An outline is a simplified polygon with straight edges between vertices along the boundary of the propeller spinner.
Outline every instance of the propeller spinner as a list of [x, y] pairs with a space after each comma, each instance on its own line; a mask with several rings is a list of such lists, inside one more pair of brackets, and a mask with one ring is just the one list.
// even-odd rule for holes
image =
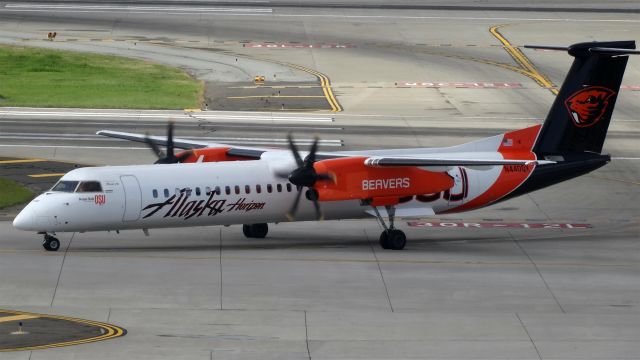
[[287, 215], [292, 220], [297, 212], [301, 196], [305, 187], [309, 189], [306, 192], [308, 199], [313, 202], [317, 219], [323, 219], [318, 200], [318, 193], [313, 187], [317, 181], [328, 180], [334, 180], [329, 174], [318, 174], [313, 165], [316, 160], [316, 155], [319, 138], [315, 137], [308, 156], [303, 160], [294, 142], [291, 133], [288, 137], [289, 147], [292, 153], [298, 167], [290, 173], [281, 177], [286, 177], [290, 182], [298, 187], [298, 192], [290, 210]]

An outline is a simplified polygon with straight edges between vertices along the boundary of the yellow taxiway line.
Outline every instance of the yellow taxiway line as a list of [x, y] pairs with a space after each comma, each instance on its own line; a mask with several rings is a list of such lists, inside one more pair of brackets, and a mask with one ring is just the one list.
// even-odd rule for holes
[[64, 173], [45, 173], [41, 174], [34, 174], [28, 175], [29, 177], [34, 178], [53, 177], [60, 177], [66, 174]]
[[41, 162], [48, 161], [44, 159], [16, 159], [14, 160], [0, 160], [0, 164], [11, 164], [28, 163]]
[[492, 26], [490, 29], [490, 33], [502, 43], [504, 48], [510, 55], [520, 66], [523, 70], [523, 74], [531, 78], [541, 86], [550, 90], [554, 95], [558, 95], [558, 90], [554, 84], [547, 77], [540, 73], [526, 56], [522, 52], [518, 47], [514, 46], [499, 32], [499, 28], [506, 26], [506, 24]]
[[39, 315], [31, 314], [22, 314], [18, 315], [14, 315], [10, 316], [0, 317], [0, 323], [5, 322], [17, 321], [31, 319], [37, 318], [41, 317]]
[[89, 325], [98, 327], [103, 330], [101, 335], [89, 338], [79, 340], [55, 343], [40, 345], [15, 348], [0, 348], [0, 352], [15, 351], [34, 350], [59, 347], [81, 344], [105, 340], [126, 335], [126, 330], [117, 326], [101, 322], [56, 315], [40, 314], [18, 311], [0, 309], [0, 312], [9, 313], [17, 315], [22, 315], [61, 320]]
[[325, 96], [305, 95], [280, 95], [276, 96], [266, 95], [259, 96], [261, 95], [254, 95], [252, 96], [235, 96], [225, 97], [228, 99], [239, 99], [260, 98], [274, 98], [272, 99], [281, 98], [325, 98]]

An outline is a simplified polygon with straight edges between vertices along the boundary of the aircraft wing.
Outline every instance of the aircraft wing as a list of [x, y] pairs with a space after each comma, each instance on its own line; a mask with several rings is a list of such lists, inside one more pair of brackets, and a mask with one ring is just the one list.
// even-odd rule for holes
[[[249, 157], [259, 159], [262, 154], [269, 150], [260, 148], [238, 146], [226, 144], [175, 138], [173, 140], [175, 148], [186, 149], [196, 149], [208, 147], [220, 147], [229, 148], [227, 155]], [[158, 145], [165, 146], [167, 145], [167, 141], [166, 137], [156, 136], [149, 136], [140, 134], [114, 131], [108, 130], [100, 130], [95, 134], [115, 138], [131, 141], [146, 143], [150, 141]]]
[[[370, 167], [399, 167], [403, 166], [428, 167], [436, 171], [446, 171], [449, 167], [461, 166], [481, 168], [487, 168], [492, 166], [511, 165], [525, 165], [536, 164], [540, 165], [549, 164], [555, 162], [544, 160], [520, 160], [486, 159], [456, 157], [451, 152], [445, 156], [415, 156], [381, 155], [381, 150], [374, 150], [375, 156], [369, 156], [365, 150], [357, 153], [317, 153], [317, 160], [357, 157], [366, 157], [364, 164]], [[208, 147], [218, 147], [229, 148], [227, 154], [233, 156], [239, 156], [259, 159], [266, 152], [272, 151], [275, 149], [239, 146], [202, 141], [174, 138], [174, 147], [184, 149], [196, 149]], [[138, 142], [146, 143], [150, 141], [158, 145], [166, 146], [167, 142], [165, 137], [106, 130], [100, 130], [95, 134], [109, 137]]]

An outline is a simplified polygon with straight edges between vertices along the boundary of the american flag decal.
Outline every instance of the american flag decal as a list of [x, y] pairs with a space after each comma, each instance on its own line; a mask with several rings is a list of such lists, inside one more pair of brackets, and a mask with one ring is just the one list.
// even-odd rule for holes
[[506, 139], [503, 139], [502, 144], [504, 146], [513, 146], [513, 140], [510, 138]]

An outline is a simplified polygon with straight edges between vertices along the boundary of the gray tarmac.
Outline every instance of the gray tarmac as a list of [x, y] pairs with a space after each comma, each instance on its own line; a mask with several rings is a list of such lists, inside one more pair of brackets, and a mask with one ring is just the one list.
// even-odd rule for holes
[[[452, 223], [587, 223], [587, 229], [558, 229], [413, 227], [401, 222], [409, 240], [406, 251], [383, 251], [376, 245], [380, 228], [373, 220], [277, 224], [265, 240], [244, 239], [239, 226], [152, 230], [148, 238], [141, 232], [61, 234], [62, 251], [50, 254], [41, 249], [39, 236], [14, 230], [9, 221], [0, 221], [0, 308], [64, 315], [111, 323], [129, 330], [125, 337], [84, 345], [28, 352], [0, 353], [0, 359], [136, 358], [144, 359], [639, 359], [640, 349], [640, 193], [638, 91], [627, 89], [620, 92], [605, 150], [614, 157], [611, 163], [589, 175], [478, 211], [422, 220]], [[321, 7], [242, 6], [243, 10], [219, 12], [196, 1], [141, 1], [131, 4], [147, 8], [92, 10], [75, 3], [76, 9], [7, 8], [8, 1], [0, 3], [0, 42], [118, 54], [148, 59], [185, 68], [195, 76], [221, 84], [248, 83], [257, 72], [274, 73], [281, 84], [317, 82], [317, 77], [281, 63], [294, 64], [321, 72], [329, 78], [343, 112], [249, 112], [43, 109], [0, 109], [0, 157], [42, 158], [91, 164], [132, 164], [153, 162], [153, 154], [143, 146], [94, 136], [96, 130], [105, 129], [162, 134], [167, 120], [174, 118], [178, 136], [243, 144], [282, 145], [289, 130], [305, 145], [315, 132], [323, 138], [322, 150], [452, 145], [541, 122], [554, 98], [531, 79], [497, 64], [517, 65], [488, 31], [493, 25], [509, 24], [499, 30], [514, 46], [531, 43], [561, 45], [597, 39], [640, 39], [640, 27], [635, 2], [608, 2], [611, 12], [511, 11], [486, 8], [520, 6], [514, 1], [492, 2], [478, 9], [421, 10]], [[565, 53], [523, 50], [535, 66], [556, 85], [560, 84], [571, 62]], [[521, 84], [514, 89], [398, 86], [411, 83], [496, 82]], [[349, 44], [344, 48], [250, 47], [246, 44]], [[640, 85], [640, 60], [631, 58], [623, 85]], [[541, 2], [538, 6], [567, 8], [584, 2]], [[42, 41], [43, 34], [60, 28], [57, 42]], [[587, 1], [584, 7], [602, 8], [601, 2]], [[461, 0], [454, 5], [479, 6]], [[236, 67], [235, 55], [244, 57]], [[428, 1], [419, 4], [447, 5]]]

